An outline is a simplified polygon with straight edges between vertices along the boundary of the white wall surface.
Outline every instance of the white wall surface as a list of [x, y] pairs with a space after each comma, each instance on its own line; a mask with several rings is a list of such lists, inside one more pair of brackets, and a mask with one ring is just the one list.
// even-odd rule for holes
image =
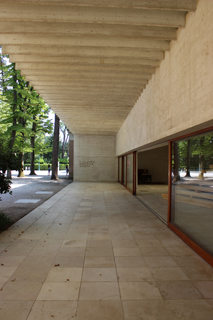
[[191, 132], [211, 125], [205, 123], [213, 119], [213, 0], [199, 0], [195, 13], [188, 13], [186, 21], [186, 27], [178, 30], [177, 36], [177, 40], [171, 42], [170, 51], [166, 53], [165, 58], [140, 97], [126, 119], [116, 137], [116, 156], [146, 145], [153, 144], [157, 141], [165, 141], [169, 139], [168, 137], [177, 136], [186, 131]]
[[104, 136], [82, 135], [74, 135], [74, 181], [100, 181], [113, 182], [117, 180], [117, 159], [115, 156], [115, 136]]

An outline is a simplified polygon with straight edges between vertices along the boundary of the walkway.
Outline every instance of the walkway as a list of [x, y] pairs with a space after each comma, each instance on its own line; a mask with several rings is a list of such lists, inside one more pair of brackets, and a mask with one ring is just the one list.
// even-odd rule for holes
[[0, 235], [0, 304], [0, 318], [7, 320], [46, 320], [50, 319], [61, 320], [142, 320], [213, 320], [213, 269], [200, 258], [159, 220], [119, 184], [95, 183], [74, 183], [69, 185], [23, 218], [7, 231]]

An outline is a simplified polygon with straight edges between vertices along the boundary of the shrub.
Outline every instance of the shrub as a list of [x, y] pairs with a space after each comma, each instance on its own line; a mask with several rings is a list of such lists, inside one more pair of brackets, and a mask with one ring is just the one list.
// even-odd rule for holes
[[8, 228], [12, 223], [11, 219], [4, 214], [5, 213], [0, 212], [0, 232], [2, 232], [7, 229], [8, 229]]
[[[0, 172], [0, 194], [4, 194], [9, 193], [11, 195], [12, 195], [12, 191], [10, 190], [11, 188], [11, 182], [12, 184], [11, 180], [7, 179], [2, 172], [1, 174]], [[1, 201], [1, 197], [0, 199]]]
[[59, 158], [58, 160], [60, 163], [61, 164], [69, 164], [69, 158]]

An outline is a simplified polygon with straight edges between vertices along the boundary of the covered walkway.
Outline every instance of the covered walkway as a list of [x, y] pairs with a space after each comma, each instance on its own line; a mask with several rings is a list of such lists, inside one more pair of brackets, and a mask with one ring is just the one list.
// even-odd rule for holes
[[82, 320], [177, 320], [213, 320], [213, 269], [205, 262], [135, 198], [118, 183], [80, 183], [74, 182], [49, 199], [39, 207], [23, 218], [7, 231], [0, 235], [0, 318], [7, 320], [46, 320], [50, 319], [61, 320], [69, 320], [73, 319]]

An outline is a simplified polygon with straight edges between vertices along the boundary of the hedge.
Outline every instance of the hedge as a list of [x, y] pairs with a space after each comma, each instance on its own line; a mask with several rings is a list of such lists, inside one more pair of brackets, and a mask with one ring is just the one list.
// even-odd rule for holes
[[[40, 170], [48, 170], [48, 164], [40, 164]], [[61, 170], [65, 170], [66, 168], [66, 164], [60, 164], [59, 169]], [[39, 164], [35, 164], [35, 166], [34, 164], [35, 170], [39, 170]], [[27, 165], [25, 165], [25, 170], [27, 170], [27, 168], [30, 168], [30, 164], [29, 166]], [[51, 164], [50, 167], [52, 168]]]

